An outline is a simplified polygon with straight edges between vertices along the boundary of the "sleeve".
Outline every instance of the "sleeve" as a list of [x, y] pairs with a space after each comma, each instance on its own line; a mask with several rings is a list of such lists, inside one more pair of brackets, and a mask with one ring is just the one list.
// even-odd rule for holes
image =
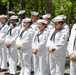
[[75, 32], [73, 31], [72, 31], [70, 36], [67, 48], [69, 55], [73, 54], [73, 48], [75, 36]]

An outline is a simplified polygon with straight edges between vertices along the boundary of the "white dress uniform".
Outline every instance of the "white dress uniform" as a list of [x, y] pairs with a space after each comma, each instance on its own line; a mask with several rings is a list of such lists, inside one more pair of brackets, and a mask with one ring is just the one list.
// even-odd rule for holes
[[9, 73], [12, 74], [16, 74], [16, 70], [17, 60], [17, 50], [15, 42], [18, 36], [20, 28], [19, 30], [19, 27], [14, 27], [12, 26], [7, 36], [6, 37], [5, 43], [8, 44], [12, 45], [8, 48], [9, 52], [9, 57], [10, 55], [9, 60]]
[[[61, 30], [56, 33], [54, 38], [52, 38], [53, 32], [54, 34], [55, 29], [52, 29], [48, 38], [47, 45], [47, 47], [51, 47], [51, 48], [55, 49], [54, 53], [52, 53], [51, 52], [50, 57], [51, 61], [50, 59], [51, 66], [50, 68], [51, 72], [51, 75], [64, 75], [65, 59], [66, 55], [66, 49], [67, 51], [66, 47], [67, 48], [66, 42], [67, 44], [67, 39], [69, 35], [69, 27], [65, 25], [63, 25]], [[54, 39], [54, 40], [53, 41], [53, 39]]]
[[20, 55], [21, 65], [21, 70], [20, 75], [30, 75], [31, 67], [31, 61], [32, 47], [32, 43], [33, 31], [31, 27], [28, 29], [27, 29], [23, 27], [20, 32], [19, 36], [16, 41], [16, 45], [17, 44], [21, 47], [21, 51], [19, 51]]
[[1, 55], [1, 61], [0, 68], [3, 69], [7, 69], [7, 49], [5, 43], [6, 36], [9, 29], [9, 27], [6, 23], [5, 26], [4, 24], [2, 28], [1, 26], [0, 33], [0, 43]]
[[41, 32], [37, 31], [36, 32], [34, 38], [33, 37], [32, 48], [33, 50], [37, 50], [37, 54], [32, 56], [34, 57], [34, 75], [47, 75], [46, 72], [46, 67], [45, 69], [46, 65], [46, 56], [47, 54], [46, 43], [48, 35], [48, 32], [45, 28], [44, 31]]
[[[37, 18], [35, 18], [34, 23], [33, 21], [31, 27], [33, 28], [34, 34], [38, 29], [38, 25]], [[31, 75], [34, 70], [34, 66], [33, 59], [33, 55], [32, 53], [31, 60]], [[32, 18], [33, 15], [37, 17], [39, 13], [35, 11], [32, 11], [31, 14], [31, 20]]]
[[[69, 53], [69, 55], [74, 54], [76, 58], [76, 24], [74, 24], [72, 29], [71, 34], [69, 40], [67, 49]], [[76, 75], [76, 62], [74, 62], [70, 60], [70, 75]]]

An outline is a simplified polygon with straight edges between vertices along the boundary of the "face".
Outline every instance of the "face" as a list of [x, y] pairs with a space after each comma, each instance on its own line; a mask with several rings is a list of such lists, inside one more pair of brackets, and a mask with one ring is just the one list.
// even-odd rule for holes
[[12, 20], [11, 18], [10, 23], [11, 21], [12, 25], [15, 25], [17, 21], [18, 20]]
[[7, 19], [5, 18], [1, 18], [1, 23], [4, 24], [6, 23]]
[[48, 25], [50, 23], [50, 19], [48, 18], [42, 18], [47, 21]]
[[29, 28], [30, 24], [30, 22], [23, 22], [23, 26], [26, 28]]
[[20, 14], [19, 17], [21, 19], [25, 18], [25, 14]]
[[46, 26], [46, 25], [41, 24], [43, 23], [38, 23], [38, 27], [40, 31], [44, 30]]
[[37, 16], [35, 15], [31, 15], [31, 18], [34, 23], [37, 19]]
[[15, 14], [8, 14], [9, 18]]
[[60, 22], [61, 23], [55, 22], [54, 25], [55, 29], [60, 30], [62, 27], [62, 23]]

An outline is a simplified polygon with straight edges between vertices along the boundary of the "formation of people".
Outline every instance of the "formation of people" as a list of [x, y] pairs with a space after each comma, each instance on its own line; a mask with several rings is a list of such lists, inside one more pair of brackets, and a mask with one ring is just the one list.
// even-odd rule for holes
[[65, 66], [66, 54], [67, 49], [69, 54], [70, 60], [70, 75], [76, 75], [76, 25], [75, 23], [71, 31], [70, 36], [69, 42], [67, 41], [69, 37], [69, 27], [66, 23], [66, 16], [63, 15], [59, 15], [54, 18], [51, 20], [50, 21], [51, 16], [52, 15], [48, 13], [43, 15], [38, 19], [39, 12], [33, 11], [31, 12], [31, 16], [30, 18], [26, 17], [25, 12], [25, 10], [21, 10], [18, 12], [18, 16], [14, 14], [16, 13], [12, 11], [10, 11], [8, 12], [8, 16], [3, 14], [1, 15], [0, 16], [0, 72], [6, 71], [7, 69], [7, 63], [9, 64], [8, 68], [8, 72], [5, 72], [9, 75], [16, 75], [16, 72], [18, 68], [22, 68], [20, 70], [20, 75], [31, 75], [31, 72], [34, 72], [34, 75], [64, 75]]

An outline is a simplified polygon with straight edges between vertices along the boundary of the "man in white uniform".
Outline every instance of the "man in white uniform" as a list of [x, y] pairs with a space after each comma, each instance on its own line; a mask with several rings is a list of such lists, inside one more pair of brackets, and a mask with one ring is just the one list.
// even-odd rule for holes
[[48, 38], [47, 45], [49, 51], [51, 56], [51, 60], [50, 63], [51, 61], [51, 66], [50, 71], [51, 69], [51, 75], [64, 75], [65, 59], [66, 55], [66, 51], [67, 45], [66, 45], [69, 33], [69, 26], [67, 31], [66, 29], [65, 26], [63, 23], [63, 17], [58, 16], [53, 19], [54, 25], [54, 29], [52, 29]]
[[[50, 22], [51, 14], [46, 14], [42, 16], [43, 19], [47, 21], [47, 25], [46, 28], [49, 33], [50, 33], [53, 27], [53, 22], [51, 20]], [[47, 72], [49, 75], [51, 63], [50, 62], [49, 53], [47, 49], [47, 57], [46, 58], [47, 62], [46, 69], [47, 67]]]
[[23, 26], [20, 32], [19, 36], [16, 41], [16, 46], [20, 54], [21, 68], [21, 70], [20, 75], [30, 75], [31, 67], [31, 63], [32, 49], [32, 43], [33, 33], [33, 29], [30, 27], [31, 23], [31, 19], [30, 18], [27, 18], [23, 19], [22, 23], [23, 21]]
[[76, 75], [76, 24], [74, 24], [72, 29], [71, 34], [69, 40], [67, 49], [69, 53], [70, 61], [70, 75]]
[[7, 36], [6, 37], [5, 44], [6, 42], [6, 46], [8, 49], [10, 58], [9, 56], [9, 73], [13, 75], [17, 74], [16, 73], [16, 69], [17, 61], [17, 50], [15, 42], [17, 37], [18, 37], [19, 31], [20, 30], [19, 27], [15, 27], [18, 26], [16, 24], [18, 17], [19, 16], [14, 16], [16, 15], [10, 17], [11, 26]]
[[[39, 13], [35, 11], [32, 11], [31, 14], [31, 18], [32, 22], [31, 26], [34, 32], [35, 33], [38, 29], [38, 21], [37, 23], [38, 15]], [[33, 59], [33, 55], [31, 58], [31, 74], [34, 74], [34, 70]]]
[[38, 21], [37, 23], [38, 15], [39, 13], [35, 11], [32, 11], [31, 14], [32, 25], [30, 26], [33, 28], [34, 32], [38, 30]]
[[1, 15], [1, 21], [0, 34], [0, 45], [1, 49], [0, 47], [1, 51], [0, 49], [1, 53], [1, 64], [0, 65], [1, 71], [6, 71], [7, 67], [7, 49], [5, 44], [5, 40], [9, 27], [7, 24], [7, 15]]

